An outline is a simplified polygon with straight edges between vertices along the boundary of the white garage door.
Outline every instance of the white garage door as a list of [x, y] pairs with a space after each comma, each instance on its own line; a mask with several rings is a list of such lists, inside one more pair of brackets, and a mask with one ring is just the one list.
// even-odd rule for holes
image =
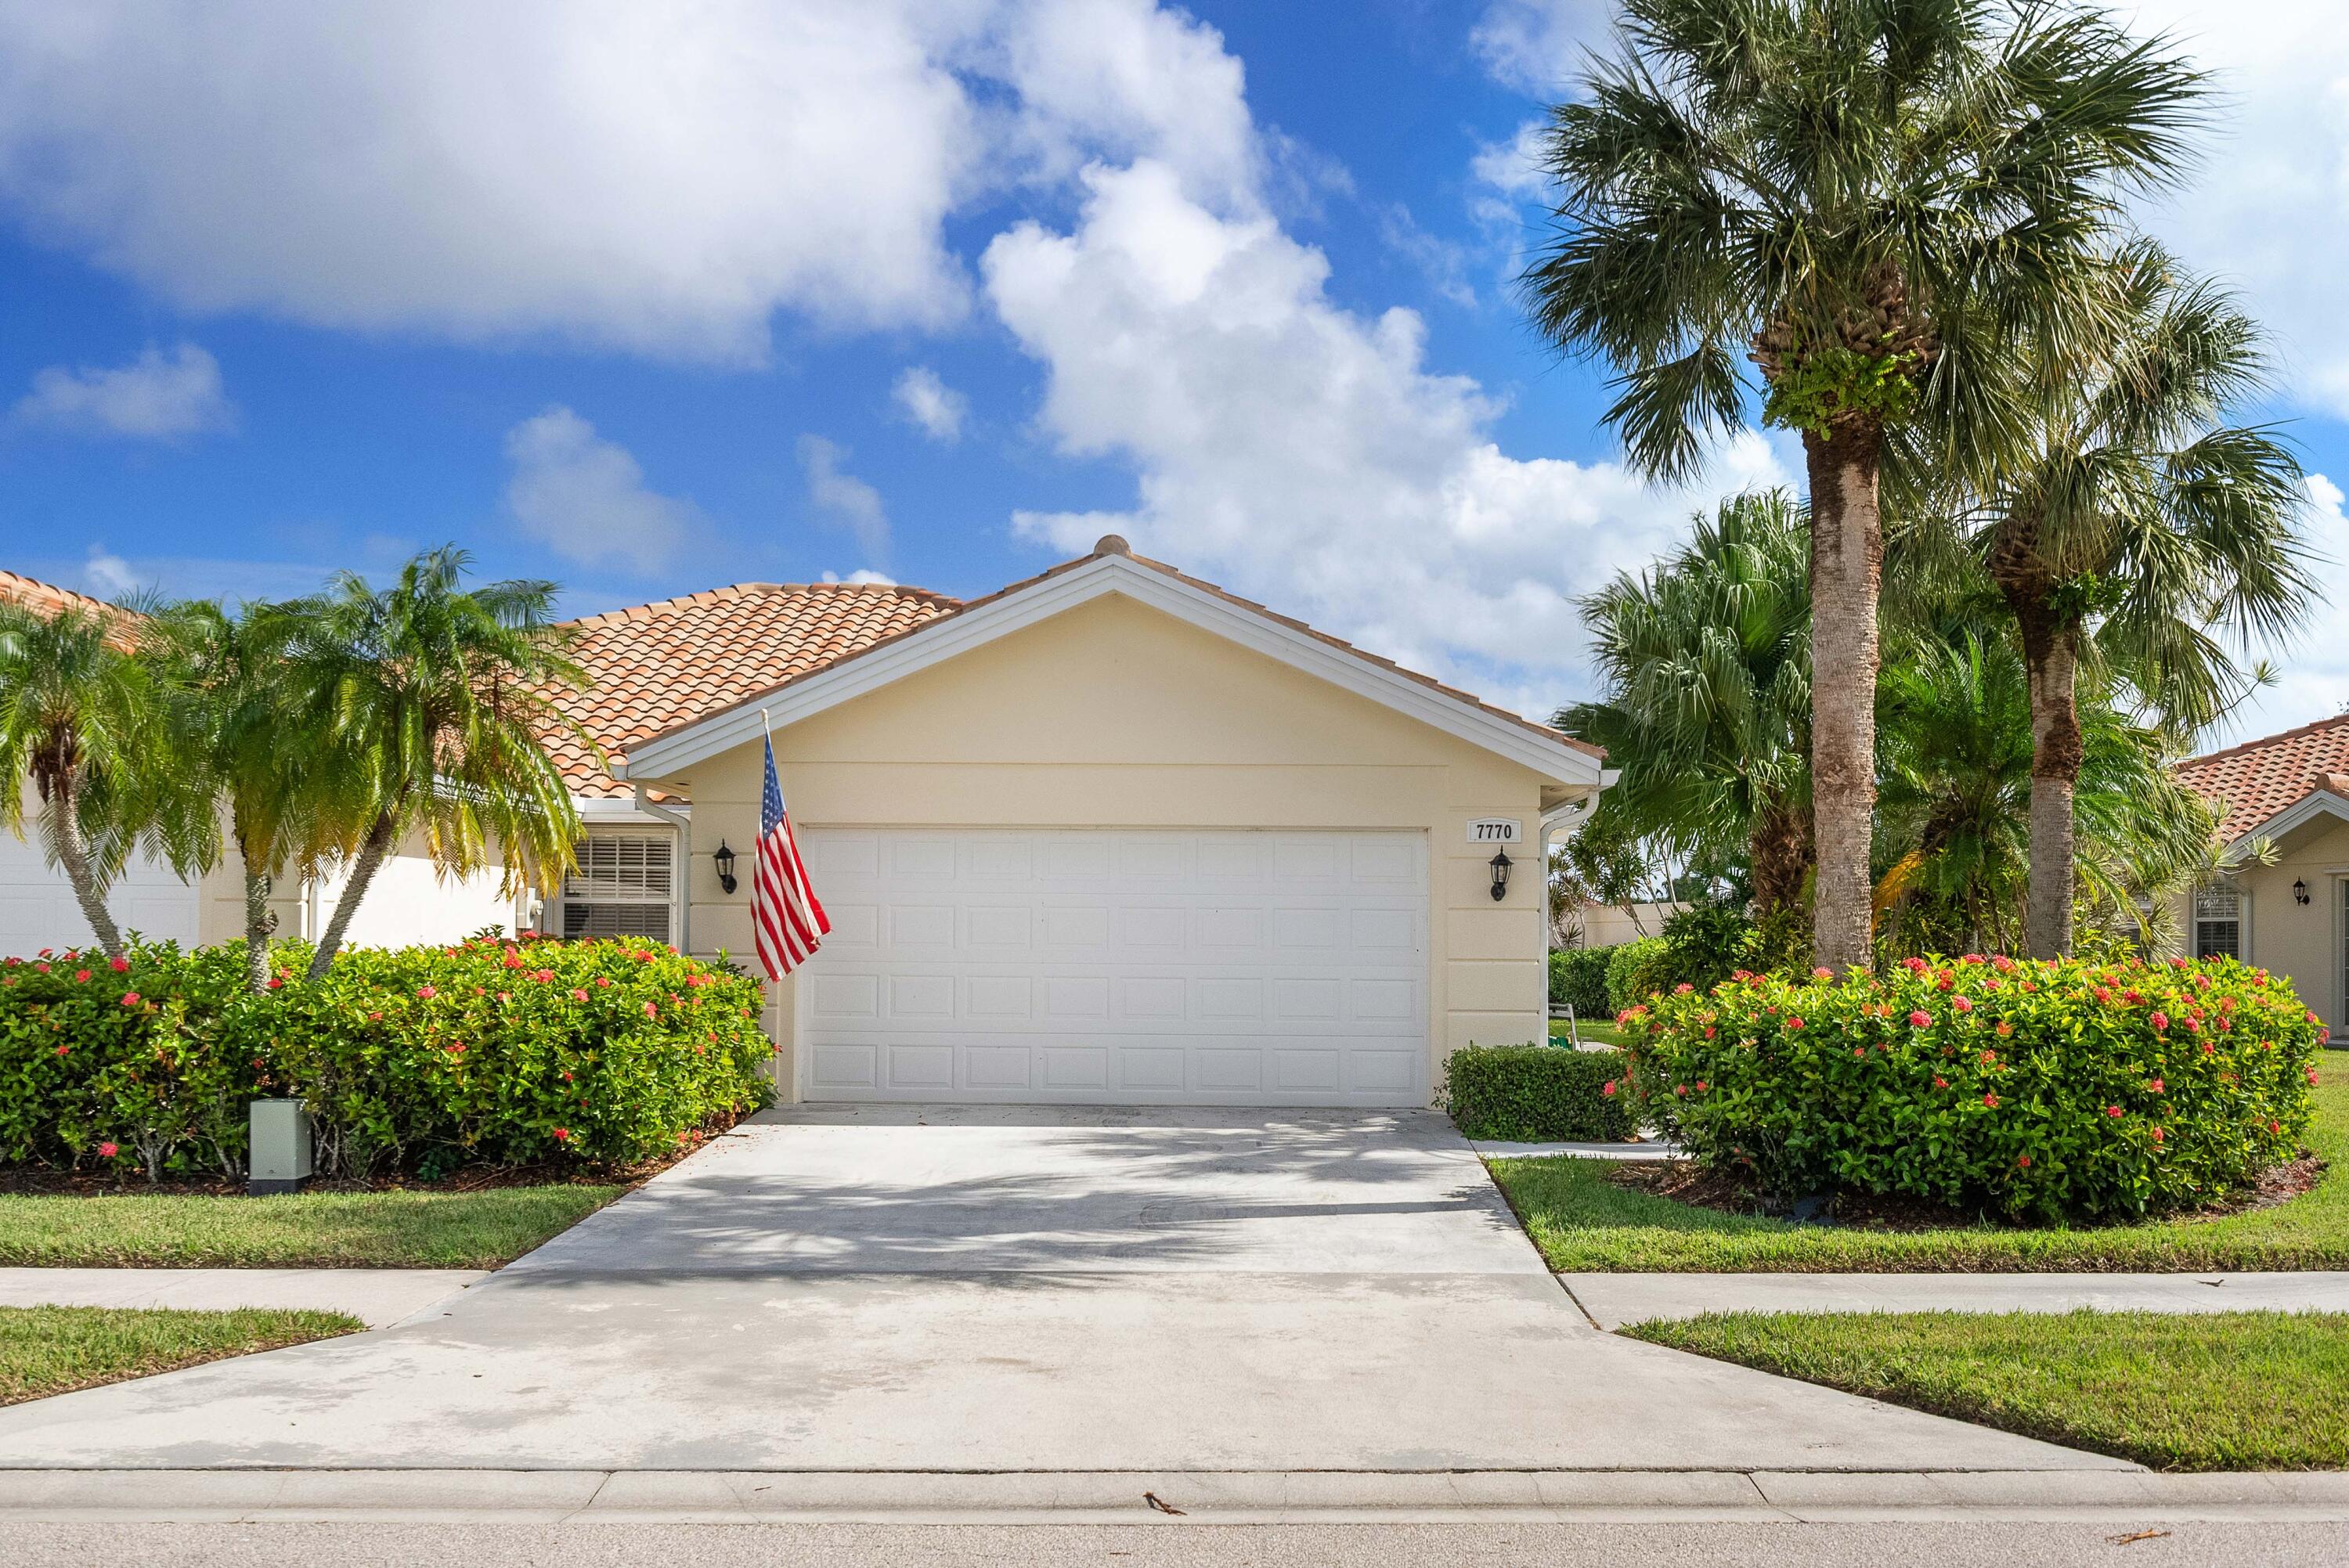
[[1427, 1074], [1427, 851], [1423, 834], [1405, 832], [811, 830], [802, 843], [834, 931], [803, 974], [798, 1026], [809, 1099], [1340, 1106], [1423, 1104]]
[[[0, 955], [28, 956], [43, 949], [85, 946], [95, 939], [63, 875], [46, 866], [35, 825], [27, 820], [28, 842], [0, 828]], [[120, 927], [155, 940], [173, 939], [187, 946], [195, 943], [199, 904], [197, 890], [179, 881], [167, 869], [136, 857], [109, 892], [108, 905]]]

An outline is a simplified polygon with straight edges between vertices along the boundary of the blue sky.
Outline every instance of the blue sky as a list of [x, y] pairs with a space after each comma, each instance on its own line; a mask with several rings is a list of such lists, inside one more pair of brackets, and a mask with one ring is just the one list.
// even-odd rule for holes
[[[581, 613], [734, 582], [872, 573], [968, 595], [1125, 531], [1141, 549], [1532, 713], [1586, 689], [1573, 595], [1668, 543], [1689, 511], [1725, 488], [1790, 480], [1799, 468], [1783, 439], [1740, 442], [1689, 492], [1658, 494], [1617, 467], [1595, 369], [1557, 360], [1519, 321], [1506, 284], [1541, 219], [1517, 141], [1604, 24], [1597, 0], [1152, 6], [1142, 0], [843, 0], [653, 7], [585, 5], [146, 7], [98, 1], [0, 13], [0, 267], [10, 307], [0, 357], [0, 564], [88, 590], [241, 595], [303, 592], [336, 567], [379, 573], [418, 547], [455, 540], [490, 573], [554, 576]], [[2319, 473], [2349, 478], [2349, 327], [2331, 292], [2349, 225], [2349, 51], [2319, 0], [2212, 3], [2147, 0], [2144, 23], [2193, 36], [2236, 103], [2201, 184], [2147, 218], [2199, 263], [2235, 282], [2279, 330], [2287, 374], [2274, 403]], [[2329, 604], [2274, 690], [2234, 728], [2253, 733], [2333, 712], [2349, 699], [2349, 649]], [[2331, 479], [2313, 485], [2311, 537], [2334, 557], [2349, 538]]]

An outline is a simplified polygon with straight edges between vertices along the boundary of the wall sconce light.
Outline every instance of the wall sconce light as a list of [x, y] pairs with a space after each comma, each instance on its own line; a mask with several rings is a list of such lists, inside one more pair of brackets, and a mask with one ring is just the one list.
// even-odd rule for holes
[[721, 837], [720, 847], [713, 853], [713, 860], [718, 877], [723, 891], [729, 894], [734, 893], [739, 886], [735, 872], [735, 854]]
[[2305, 881], [2297, 878], [2292, 885], [2292, 893], [2296, 903], [2302, 906], [2308, 905], [2311, 902], [2311, 895]]
[[1504, 850], [1498, 851], [1489, 863], [1492, 874], [1491, 893], [1494, 900], [1497, 902], [1506, 898], [1508, 879], [1513, 863]]

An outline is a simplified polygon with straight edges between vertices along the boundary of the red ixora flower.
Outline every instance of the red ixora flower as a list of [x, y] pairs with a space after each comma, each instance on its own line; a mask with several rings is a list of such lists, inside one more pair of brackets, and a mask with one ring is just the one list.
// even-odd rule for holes
[[1946, 1079], [1937, 1075], [1933, 1079], [1933, 1087], [1938, 1089], [1942, 1089], [1949, 1087]]
[[1915, 1010], [1909, 1015], [1909, 1022], [1912, 1026], [1920, 1028], [1930, 1026], [1932, 1022], [1930, 1016], [1921, 1010]]
[[420, 999], [429, 1000], [438, 995], [434, 987], [429, 985], [417, 987], [416, 995]]
[[1834, 979], [1834, 973], [1831, 969], [1825, 966], [1817, 966], [1811, 972], [1815, 979], [1830, 980]]
[[1682, 982], [1676, 985], [1674, 989], [1676, 995], [1686, 995], [1691, 994], [1695, 990], [1692, 983]]
[[574, 1002], [583, 1003], [586, 1002], [589, 998], [588, 993], [583, 988], [573, 988], [571, 995]]
[[87, 983], [91, 977], [91, 972], [87, 969], [79, 969], [75, 972], [74, 978], [78, 983]]
[[648, 1001], [642, 1005], [644, 1014], [647, 1018], [657, 1017], [657, 1009], [656, 1004]]
[[124, 994], [120, 999], [120, 1005], [125, 1007], [135, 1007], [140, 1003], [140, 996], [139, 993], [132, 991]]
[[2157, 1032], [2165, 1031], [2168, 1026], [2169, 1020], [2166, 1013], [2156, 1009], [2150, 1016], [2149, 1021]]
[[1995, 1025], [1995, 1033], [2002, 1037], [2013, 1036], [2013, 1026], [2010, 1021], [2002, 1019]]
[[2164, 1141], [2165, 1137], [2165, 1130], [2158, 1125], [2151, 1130], [2152, 1140], [2158, 1143]]
[[108, 1159], [115, 1158], [119, 1152], [119, 1145], [112, 1140], [101, 1141], [97, 1147], [97, 1151], [101, 1158]]
[[1684, 1084], [1680, 1084], [1675, 1086], [1674, 1091], [1676, 1096], [1684, 1098], [1688, 1093], [1688, 1087]]
[[1952, 1008], [1961, 1014], [1971, 1012], [1974, 1006], [1966, 996], [1959, 995], [1952, 998]]
[[514, 969], [522, 967], [523, 961], [517, 952], [508, 951], [502, 961], [504, 968]]
[[1999, 1099], [1995, 1093], [1984, 1093], [1982, 1103], [1988, 1109], [1997, 1109], [2000, 1103]]
[[2109, 1118], [2116, 1119], [2121, 1118], [2124, 1114], [2123, 1109], [2116, 1104], [2106, 1108], [2106, 1113]]
[[1902, 960], [1902, 965], [1914, 973], [1923, 974], [1930, 966], [1923, 958], [1916, 956], [1911, 956]]
[[[1785, 1019], [1785, 1026], [1790, 1029], [1800, 1029], [1806, 1026], [1805, 1020], [1798, 1016], [1791, 1016]], [[1707, 1030], [1708, 1037], [1713, 1031]]]
[[2026, 1169], [2030, 1167], [2032, 1163], [2031, 1158], [2027, 1153], [2018, 1156], [2018, 1163], [2019, 1167]]
[[2156, 1094], [2161, 1094], [2167, 1091], [2164, 1079], [2157, 1076], [2148, 1081], [2147, 1087], [2150, 1091]]
[[282, 988], [284, 982], [282, 978], [274, 975], [265, 982], [265, 988], [272, 990]]
[[571, 1135], [568, 1129], [559, 1127], [552, 1130], [553, 1135], [557, 1141], [567, 1141]]
[[[1601, 1092], [1604, 1097], [1612, 1098], [1618, 1091], [1618, 1084], [1616, 1080], [1609, 1080], [1602, 1087]], [[565, 1074], [566, 1079], [570, 1075]]]
[[609, 976], [596, 976], [596, 985], [602, 988], [609, 988], [615, 984]]
[[130, 968], [130, 964], [127, 959], [118, 955], [109, 960], [109, 966], [115, 973], [125, 973]]

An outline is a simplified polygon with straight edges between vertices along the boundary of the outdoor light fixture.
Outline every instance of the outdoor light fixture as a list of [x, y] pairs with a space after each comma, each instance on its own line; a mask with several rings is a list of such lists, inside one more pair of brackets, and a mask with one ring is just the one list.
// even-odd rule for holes
[[719, 880], [724, 892], [730, 895], [736, 892], [738, 884], [735, 870], [735, 854], [721, 837], [721, 844], [714, 853], [713, 859]]
[[2296, 903], [2302, 906], [2308, 905], [2311, 902], [2311, 894], [2304, 880], [2296, 879], [2292, 886], [2292, 893]]
[[1505, 899], [1512, 862], [1504, 849], [1498, 851], [1489, 863], [1492, 873], [1491, 893], [1494, 900], [1497, 902]]

